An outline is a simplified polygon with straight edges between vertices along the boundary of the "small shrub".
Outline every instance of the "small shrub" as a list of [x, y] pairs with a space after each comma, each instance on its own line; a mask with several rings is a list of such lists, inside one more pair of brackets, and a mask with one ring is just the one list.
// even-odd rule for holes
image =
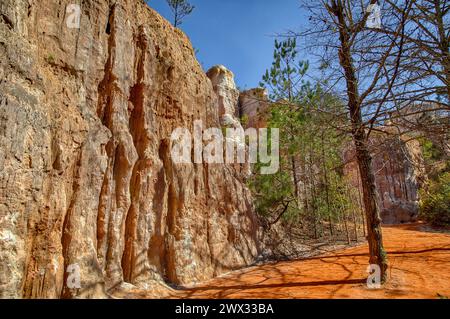
[[245, 114], [241, 117], [240, 121], [242, 125], [243, 127], [244, 125], [244, 127], [248, 125], [249, 121], [249, 118], [247, 114]]
[[446, 172], [439, 177], [436, 181], [430, 181], [426, 188], [421, 191], [421, 204], [420, 202], [421, 217], [426, 221], [436, 226], [450, 226], [450, 172]]
[[53, 64], [55, 63], [55, 59], [53, 55], [51, 54], [49, 54], [47, 58], [46, 57], [47, 63], [52, 64]]

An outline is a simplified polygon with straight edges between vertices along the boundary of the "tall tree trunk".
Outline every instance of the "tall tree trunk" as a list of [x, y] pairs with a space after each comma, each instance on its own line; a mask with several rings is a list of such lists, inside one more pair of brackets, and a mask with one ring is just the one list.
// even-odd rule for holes
[[338, 228], [338, 237], [339, 237], [341, 233], [345, 233], [344, 221], [343, 221], [342, 217], [342, 213], [339, 209], [339, 207], [336, 207], [337, 214]]
[[316, 193], [316, 189], [314, 180], [314, 176], [312, 173], [312, 169], [310, 169], [311, 192], [312, 198], [312, 212], [314, 220], [315, 235], [315, 239], [318, 239], [319, 237], [319, 223], [320, 221], [318, 217], [316, 203], [315, 205]]
[[[356, 151], [358, 160], [358, 164], [361, 174], [361, 181], [363, 192], [363, 198], [366, 214], [367, 232], [367, 236], [369, 247], [370, 257], [369, 262], [372, 264], [376, 264], [380, 267], [381, 273], [381, 279], [384, 283], [387, 279], [387, 257], [383, 245], [382, 237], [381, 220], [379, 210], [377, 203], [377, 194], [375, 186], [375, 178], [372, 169], [372, 160], [365, 141], [361, 138], [360, 133], [355, 136]], [[364, 131], [361, 131], [363, 136], [365, 135]]]
[[449, 102], [450, 100], [450, 55], [449, 51], [450, 45], [448, 36], [446, 35], [444, 19], [444, 14], [441, 9], [442, 1], [436, 0], [434, 2], [436, 14], [436, 22], [438, 30], [439, 38], [440, 41], [439, 46], [440, 51], [441, 49], [442, 59], [442, 67], [444, 71], [445, 75], [446, 84], [447, 90], [446, 94]]
[[380, 213], [377, 203], [377, 195], [372, 165], [372, 160], [367, 143], [367, 135], [362, 116], [358, 85], [352, 60], [350, 37], [350, 31], [345, 19], [344, 11], [341, 0], [334, 0], [332, 3], [332, 9], [338, 20], [339, 24], [339, 35], [340, 41], [339, 56], [340, 64], [344, 71], [347, 87], [348, 107], [352, 124], [352, 134], [355, 146], [356, 155], [359, 169], [360, 170], [364, 204], [366, 215], [369, 250], [369, 260], [370, 264], [377, 264], [380, 268], [382, 283], [386, 282], [387, 278], [387, 257], [383, 245]]
[[328, 176], [325, 158], [325, 151], [324, 138], [324, 134], [322, 131], [321, 141], [322, 139], [322, 161], [324, 177], [324, 183], [325, 189], [326, 201], [328, 216], [329, 226], [330, 236], [332, 239], [333, 235], [332, 214], [331, 215], [330, 202], [329, 193]]
[[[349, 230], [347, 218], [347, 212], [348, 206], [347, 208], [344, 200], [341, 196], [341, 201], [340, 199], [342, 211], [342, 216], [345, 228], [346, 238], [347, 238], [347, 242], [350, 246], [351, 243], [351, 240]], [[343, 193], [342, 195], [344, 195]]]
[[348, 226], [347, 215], [345, 212], [345, 208], [343, 212], [343, 217], [345, 229], [346, 234], [347, 242], [350, 246], [351, 243], [351, 240]]
[[[301, 174], [301, 178], [303, 182], [302, 196], [303, 196], [301, 199], [304, 211], [306, 216], [309, 216], [310, 209], [308, 208], [310, 207], [308, 197], [308, 179], [306, 158], [306, 154], [302, 154], [301, 170], [302, 168]], [[304, 144], [302, 141], [301, 149], [303, 150], [305, 149]]]
[[359, 167], [358, 170], [358, 178], [357, 176], [358, 182], [358, 198], [359, 210], [361, 214], [362, 221], [363, 231], [364, 238], [366, 238], [366, 223], [364, 214], [364, 210], [362, 197], [361, 190], [361, 179], [359, 171]]
[[309, 183], [310, 198], [310, 210], [314, 225], [314, 239], [318, 239], [318, 223], [316, 209], [314, 199], [315, 201], [315, 190], [313, 178], [312, 173], [311, 162], [309, 162], [309, 168], [308, 175]]
[[299, 182], [297, 172], [298, 168], [297, 167], [295, 156], [291, 156], [292, 173], [293, 177], [294, 189], [295, 194], [295, 198], [297, 205], [297, 206], [300, 210], [300, 199]]
[[[358, 232], [357, 221], [355, 211], [355, 206], [353, 205], [350, 206], [351, 211], [352, 219], [354, 226], [355, 241], [358, 242]], [[348, 186], [346, 186], [346, 190], [347, 196], [350, 200], [350, 203], [353, 203], [353, 201], [350, 190], [349, 190]]]

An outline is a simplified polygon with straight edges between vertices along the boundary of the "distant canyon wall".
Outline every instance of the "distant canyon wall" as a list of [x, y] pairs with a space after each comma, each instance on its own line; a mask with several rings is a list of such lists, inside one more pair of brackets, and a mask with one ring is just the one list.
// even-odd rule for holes
[[[373, 170], [375, 177], [375, 182], [378, 193], [378, 205], [380, 209], [381, 216], [383, 224], [398, 224], [412, 222], [417, 220], [419, 213], [419, 190], [425, 178], [424, 166], [420, 143], [416, 140], [405, 136], [390, 135], [377, 132], [373, 132], [369, 142], [371, 150]], [[344, 173], [353, 186], [360, 189], [362, 195], [362, 190], [359, 178], [359, 173], [353, 144], [344, 151], [344, 160], [346, 164], [344, 168]]]
[[[399, 137], [397, 133], [386, 129], [385, 134], [373, 132], [369, 143], [372, 150], [374, 175], [379, 197], [378, 202], [383, 223], [388, 224], [397, 224], [417, 221], [419, 213], [419, 189], [426, 178], [420, 142], [409, 134]], [[266, 92], [262, 89], [258, 88], [241, 92], [239, 100], [239, 116], [247, 121], [246, 127], [263, 127], [267, 125], [267, 120], [270, 104]], [[353, 143], [343, 150], [342, 157], [345, 164], [344, 173], [350, 184], [359, 189], [362, 196], [362, 190], [359, 179], [359, 173]], [[401, 122], [400, 127], [405, 126]]]

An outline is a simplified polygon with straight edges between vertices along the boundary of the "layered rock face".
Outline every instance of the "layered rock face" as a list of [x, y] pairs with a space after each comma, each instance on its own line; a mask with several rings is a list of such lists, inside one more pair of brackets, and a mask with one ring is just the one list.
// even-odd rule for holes
[[[172, 130], [180, 126], [192, 130], [194, 120], [202, 120], [205, 127], [220, 127], [221, 105], [210, 82], [195, 59], [192, 47], [187, 37], [139, 0], [105, 1], [97, 0], [83, 1], [79, 28], [69, 28], [67, 22], [73, 13], [66, 10], [71, 1], [1, 0], [0, 8], [0, 296], [18, 298], [105, 297], [116, 288], [137, 287], [158, 293], [160, 282], [183, 284], [200, 281], [250, 263], [258, 252], [257, 236], [258, 228], [254, 215], [251, 195], [232, 165], [174, 164], [170, 156]], [[67, 286], [79, 270], [80, 285]]]
[[267, 117], [266, 113], [270, 106], [270, 104], [267, 91], [262, 88], [256, 88], [241, 92], [239, 98], [239, 117], [246, 119], [245, 127], [264, 128], [267, 126], [266, 119]]
[[[418, 192], [425, 175], [421, 150], [420, 145], [418, 141], [407, 137], [390, 137], [384, 134], [378, 136], [374, 133], [372, 133], [371, 141], [373, 170], [375, 174], [375, 181], [378, 192], [378, 203], [380, 210], [383, 224], [398, 224], [416, 221], [419, 213], [419, 196]], [[344, 169], [345, 174], [356, 188], [359, 188], [362, 195], [362, 189], [359, 180], [359, 172], [355, 157], [353, 145], [345, 151], [344, 158], [347, 163]]]
[[[221, 125], [224, 129], [229, 128], [244, 133], [244, 129], [241, 123], [237, 117], [237, 112], [239, 105], [239, 92], [234, 81], [234, 74], [223, 65], [217, 65], [210, 68], [206, 73], [210, 79], [219, 102], [219, 117]], [[224, 135], [224, 146], [223, 153], [226, 154], [226, 143], [230, 142], [234, 144], [234, 147], [242, 147], [246, 152], [246, 157], [248, 157], [248, 148], [245, 140], [245, 136], [231, 136]], [[240, 173], [240, 179], [245, 180], [251, 175], [251, 164], [247, 161], [244, 163], [236, 163], [232, 165], [235, 171]]]
[[242, 128], [241, 124], [237, 118], [235, 117], [238, 104], [239, 92], [234, 81], [234, 74], [223, 65], [217, 65], [209, 69], [206, 74], [210, 79], [219, 101], [219, 114], [221, 125], [237, 128]]

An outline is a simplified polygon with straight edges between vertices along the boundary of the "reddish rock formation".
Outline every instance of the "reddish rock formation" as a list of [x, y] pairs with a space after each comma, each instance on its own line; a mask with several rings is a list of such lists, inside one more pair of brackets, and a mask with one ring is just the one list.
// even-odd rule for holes
[[266, 118], [267, 120], [267, 112], [270, 106], [268, 95], [266, 90], [262, 88], [256, 88], [241, 92], [239, 98], [239, 107], [238, 114], [240, 118], [246, 120], [245, 127], [263, 128], [267, 127]]
[[[195, 59], [192, 47], [186, 36], [139, 0], [82, 1], [80, 29], [67, 28], [66, 20], [72, 13], [65, 12], [70, 0], [57, 1], [1, 0], [0, 10], [0, 296], [35, 298], [78, 297], [103, 297], [116, 289], [137, 288], [148, 289], [157, 295], [167, 288], [162, 282], [185, 284], [204, 280], [229, 270], [249, 264], [257, 253], [257, 227], [250, 193], [231, 166], [191, 164], [175, 165], [170, 158], [170, 134], [177, 126], [192, 129], [194, 120], [201, 119], [206, 126], [219, 126], [218, 100], [210, 82]], [[71, 274], [67, 270], [71, 264], [80, 268], [80, 289], [70, 289], [66, 284]]]
[[[378, 204], [380, 208], [382, 220], [384, 224], [397, 224], [416, 221], [419, 213], [419, 196], [418, 191], [424, 177], [423, 161], [419, 142], [406, 136], [400, 137], [394, 135], [390, 135], [372, 132], [372, 136], [370, 141], [372, 152], [376, 186], [378, 191]], [[361, 185], [359, 181], [358, 168], [355, 158], [353, 145], [344, 152], [344, 159], [347, 163], [344, 169], [344, 173], [355, 187], [359, 187], [362, 193]]]

